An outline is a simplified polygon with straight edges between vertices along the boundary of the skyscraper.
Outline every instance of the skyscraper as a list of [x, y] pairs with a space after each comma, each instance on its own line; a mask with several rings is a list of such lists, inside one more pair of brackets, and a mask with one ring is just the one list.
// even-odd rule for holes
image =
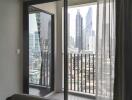
[[88, 10], [86, 17], [86, 25], [84, 31], [84, 33], [83, 38], [84, 36], [83, 43], [83, 49], [85, 50], [89, 50], [90, 49], [90, 45], [92, 45], [92, 43], [90, 43], [90, 37], [91, 37], [93, 32], [92, 31], [92, 26], [93, 28], [92, 24], [93, 26], [92, 19], [92, 14], [93, 12], [91, 6]]
[[47, 46], [48, 51], [50, 52], [51, 48], [51, 33], [52, 35], [51, 26], [51, 20], [49, 20], [48, 23], [48, 37], [47, 42], [48, 42], [46, 46]]
[[77, 11], [76, 20], [76, 42], [75, 47], [78, 48], [78, 52], [80, 52], [83, 48], [83, 19], [81, 15], [79, 10]]
[[35, 39], [35, 51], [36, 53], [40, 53], [40, 43], [39, 36], [38, 32], [36, 32], [34, 33]]

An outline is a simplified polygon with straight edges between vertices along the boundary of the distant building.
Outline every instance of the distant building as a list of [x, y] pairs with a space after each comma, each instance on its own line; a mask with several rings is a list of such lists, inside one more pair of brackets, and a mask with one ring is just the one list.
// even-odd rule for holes
[[69, 47], [71, 48], [75, 48], [75, 42], [73, 37], [71, 35], [69, 38]]
[[84, 36], [83, 43], [83, 49], [85, 50], [89, 50], [90, 48], [90, 44], [91, 46], [92, 42], [90, 42], [90, 37], [92, 33], [92, 23], [93, 25], [92, 20], [92, 9], [91, 6], [88, 10], [86, 17], [86, 25], [84, 31], [84, 33], [83, 38]]
[[52, 35], [51, 31], [52, 33], [51, 29], [52, 31], [51, 27], [52, 25], [51, 24], [51, 20], [49, 20], [48, 23], [48, 33], [49, 35], [47, 41], [49, 43], [45, 44], [47, 45], [47, 49], [48, 49], [50, 53], [51, 47], [51, 33]]
[[33, 33], [29, 33], [29, 65], [32, 66], [33, 58], [33, 54], [35, 47], [34, 42], [35, 44], [35, 38]]
[[86, 15], [86, 20], [85, 27], [83, 31], [83, 50], [85, 53], [85, 50], [91, 52], [95, 53], [96, 49], [96, 34], [94, 29], [93, 31], [93, 24], [92, 20], [93, 14], [92, 8], [91, 6], [88, 10], [87, 14]]
[[78, 48], [78, 52], [80, 52], [83, 48], [83, 19], [81, 15], [79, 10], [77, 11], [76, 20], [76, 36], [75, 47]]
[[[51, 37], [52, 33], [51, 28], [52, 24], [51, 26], [51, 22], [52, 18], [51, 20], [51, 15], [50, 15], [46, 13], [39, 13], [35, 16], [37, 17], [36, 20], [37, 18], [38, 31], [40, 35], [40, 41], [41, 57], [42, 61], [41, 63], [41, 67], [43, 71], [42, 74], [42, 79], [39, 80], [42, 80], [42, 84], [44, 84], [44, 77], [48, 77], [48, 74], [45, 72], [50, 70], [48, 70], [43, 69], [46, 68], [48, 69], [48, 66], [50, 69], [51, 64], [50, 66], [51, 55], [48, 54], [50, 54], [52, 50], [51, 49]], [[48, 86], [49, 79], [47, 79], [45, 84], [47, 84]], [[38, 63], [37, 65], [39, 65]], [[47, 74], [44, 74], [45, 73]]]
[[38, 52], [40, 52], [40, 41], [38, 32], [33, 33], [35, 34], [35, 50], [36, 54]]
[[51, 47], [51, 16], [45, 13], [37, 13], [36, 16], [37, 21], [38, 31], [40, 35], [40, 39], [41, 43], [40, 42], [41, 46], [41, 49], [43, 49], [43, 52], [50, 50], [51, 49], [50, 45]]

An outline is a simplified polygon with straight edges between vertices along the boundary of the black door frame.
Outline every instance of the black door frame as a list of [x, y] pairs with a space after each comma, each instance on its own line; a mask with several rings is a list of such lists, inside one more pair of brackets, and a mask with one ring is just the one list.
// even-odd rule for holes
[[64, 0], [64, 100], [68, 100], [68, 0]]
[[[34, 0], [30, 1], [27, 1], [23, 2], [23, 93], [25, 94], [29, 94], [29, 22], [28, 13], [29, 15], [28, 7], [32, 5], [44, 3], [50, 3], [48, 2], [59, 1], [57, 0]], [[52, 46], [53, 50], [51, 51], [53, 55], [52, 58], [53, 58], [52, 61], [52, 65], [54, 65], [54, 26], [51, 27], [53, 27], [52, 30], [53, 33], [52, 38]], [[53, 84], [51, 88], [54, 89], [54, 82], [50, 83]], [[54, 24], [54, 19], [52, 24], [53, 26]], [[54, 16], [55, 15], [52, 15], [52, 19]]]
[[28, 88], [33, 87], [37, 88], [41, 91], [43, 91], [42, 87], [43, 88], [45, 88], [46, 90], [46, 87], [48, 91], [46, 92], [48, 93], [54, 90], [54, 14], [51, 13], [41, 9], [31, 6], [30, 5], [31, 9], [31, 10], [28, 11], [29, 14], [32, 13], [30, 14], [35, 13], [42, 12], [47, 14], [51, 16], [51, 34], [52, 32], [51, 39], [51, 49], [52, 47], [51, 52], [52, 56], [51, 54], [52, 58], [51, 56], [51, 64], [52, 62], [51, 66], [52, 64], [51, 68], [50, 73], [51, 71], [50, 79], [51, 83], [50, 84], [50, 89], [47, 88], [47, 87], [39, 85], [33, 84], [29, 84], [30, 87]]
[[[38, 4], [51, 2], [56, 1], [60, 1], [58, 0], [33, 0], [31, 1], [27, 1], [23, 2], [23, 93], [28, 94], [29, 94], [29, 67], [28, 69], [29, 63], [29, 55], [28, 57], [29, 53], [29, 33], [28, 35], [29, 31], [29, 27], [28, 24], [29, 26], [28, 12], [28, 8], [31, 4], [32, 5]], [[68, 6], [68, 0], [64, 0], [64, 100], [68, 100], [68, 62], [67, 64], [68, 60], [68, 56], [67, 53], [68, 55], [67, 44], [68, 46], [67, 41], [68, 37], [67, 36], [67, 28], [68, 30], [67, 24], [67, 20], [68, 16], [67, 12]]]

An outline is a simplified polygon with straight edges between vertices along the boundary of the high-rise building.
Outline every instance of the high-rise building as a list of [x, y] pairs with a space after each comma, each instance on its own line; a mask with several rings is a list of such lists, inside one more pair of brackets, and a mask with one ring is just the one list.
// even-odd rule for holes
[[93, 27], [92, 24], [93, 26], [92, 19], [92, 14], [93, 12], [91, 6], [88, 10], [86, 17], [86, 23], [83, 33], [84, 31], [83, 40], [83, 49], [85, 50], [89, 50], [91, 46], [89, 46], [93, 44], [90, 42], [90, 38], [91, 38], [93, 32], [91, 31], [93, 31], [92, 28]]
[[79, 10], [78, 9], [76, 16], [76, 36], [75, 47], [78, 48], [78, 52], [80, 52], [83, 48], [83, 19], [81, 15]]
[[30, 52], [34, 52], [33, 51], [35, 47], [35, 37], [33, 33], [29, 33], [29, 48]]
[[35, 38], [33, 33], [29, 33], [29, 65], [32, 66], [33, 58], [33, 54], [35, 47], [34, 42], [35, 44]]
[[48, 34], [47, 45], [46, 45], [49, 52], [50, 52], [51, 48], [51, 33], [52, 35], [51, 26], [51, 20], [49, 20], [48, 23]]
[[41, 48], [44, 52], [51, 48], [52, 47], [48, 47], [51, 45], [51, 16], [49, 14], [43, 13], [37, 13], [36, 16], [37, 23], [38, 31], [40, 35], [41, 44]]
[[35, 35], [34, 34], [35, 38], [35, 50], [36, 54], [38, 52], [40, 52], [40, 44], [39, 33], [37, 32], [34, 33]]

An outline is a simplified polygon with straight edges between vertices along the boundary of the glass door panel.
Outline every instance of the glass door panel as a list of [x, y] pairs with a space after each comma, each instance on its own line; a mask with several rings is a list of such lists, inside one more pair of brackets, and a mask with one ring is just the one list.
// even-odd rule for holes
[[30, 6], [29, 9], [29, 94], [38, 95], [43, 96], [54, 90], [54, 60], [53, 45], [54, 37], [53, 39], [54, 29], [53, 31], [54, 23], [54, 15], [47, 12], [43, 10], [41, 10], [33, 6]]
[[68, 25], [68, 29], [67, 33], [68, 37], [68, 47], [67, 45], [68, 53], [68, 83], [67, 81], [68, 88], [68, 98], [69, 100], [73, 98], [79, 100], [91, 99], [95, 98], [96, 92], [96, 67], [95, 65], [96, 61], [96, 57], [95, 53], [96, 49], [96, 20], [97, 10], [96, 12], [97, 7], [97, 3], [95, 2], [82, 1], [68, 0], [68, 7], [67, 16], [68, 20], [67, 21]]

